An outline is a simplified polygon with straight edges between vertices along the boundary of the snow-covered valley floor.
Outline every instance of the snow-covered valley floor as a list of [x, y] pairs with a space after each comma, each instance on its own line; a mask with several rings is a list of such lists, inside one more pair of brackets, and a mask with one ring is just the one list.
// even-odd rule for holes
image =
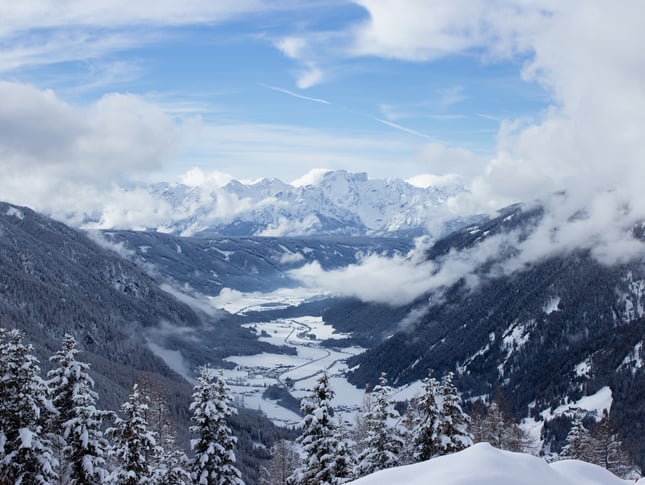
[[[304, 316], [296, 318], [281, 318], [270, 321], [244, 324], [256, 331], [260, 339], [278, 346], [285, 345], [296, 349], [297, 355], [271, 354], [265, 353], [249, 356], [231, 356], [225, 360], [235, 364], [235, 368], [223, 371], [236, 400], [247, 408], [260, 409], [277, 424], [285, 426], [297, 425], [301, 419], [295, 410], [287, 408], [262, 395], [270, 385], [286, 386], [294, 397], [300, 398], [307, 394], [321, 374], [326, 371], [336, 395], [333, 404], [335, 409], [351, 427], [354, 422], [354, 417], [362, 404], [364, 391], [350, 384], [346, 378], [347, 367], [346, 359], [365, 350], [358, 347], [333, 348], [322, 346], [322, 340], [346, 337], [337, 333], [318, 316]], [[289, 307], [307, 299], [320, 296], [305, 290], [299, 293], [291, 289], [268, 294], [227, 292], [211, 300], [212, 304], [233, 313], [245, 313], [251, 311], [272, 310]]]

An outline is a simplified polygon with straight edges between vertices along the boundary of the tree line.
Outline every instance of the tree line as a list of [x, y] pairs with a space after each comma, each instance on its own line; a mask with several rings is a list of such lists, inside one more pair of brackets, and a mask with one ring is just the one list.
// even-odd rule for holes
[[[284, 439], [278, 441], [272, 451], [272, 459], [264, 471], [261, 485], [338, 485], [384, 469], [415, 463], [463, 450], [474, 443], [487, 442], [498, 448], [511, 451], [537, 454], [539, 448], [530, 435], [524, 431], [506, 410], [500, 393], [487, 407], [478, 400], [468, 414], [463, 410], [459, 392], [453, 383], [453, 373], [447, 373], [440, 382], [430, 374], [423, 380], [420, 395], [404, 403], [392, 401], [393, 389], [387, 385], [387, 374], [381, 373], [378, 384], [365, 395], [363, 406], [350, 433], [345, 426], [342, 416], [334, 416], [331, 404], [334, 394], [327, 375], [323, 374], [309, 394], [302, 400], [301, 411], [304, 416], [301, 425], [301, 434], [294, 442]], [[627, 477], [636, 469], [605, 413], [591, 434], [581, 423], [581, 418], [574, 420], [566, 444], [560, 452], [547, 456], [547, 460], [578, 459], [601, 466], [621, 477]]]
[[350, 435], [341, 416], [334, 416], [331, 404], [334, 394], [327, 375], [323, 374], [309, 394], [302, 400], [301, 409], [303, 415], [301, 435], [292, 443], [281, 439], [274, 448], [273, 458], [265, 472], [263, 484], [312, 485], [337, 485], [388, 468], [417, 462], [462, 450], [473, 444], [473, 437], [468, 429], [471, 418], [463, 411], [457, 390], [453, 383], [453, 374], [448, 374], [439, 382], [429, 375], [423, 382], [423, 390], [418, 399], [409, 402], [403, 416], [395, 411], [392, 399], [393, 389], [387, 385], [387, 376], [382, 372], [378, 384], [365, 398], [363, 408]]
[[192, 453], [191, 459], [175, 445], [175, 435], [170, 419], [169, 401], [160, 388], [146, 381], [134, 384], [128, 399], [122, 406], [120, 416], [112, 412], [96, 409], [97, 396], [89, 371], [89, 365], [76, 359], [80, 351], [72, 335], [64, 335], [61, 348], [50, 358], [55, 367], [42, 379], [38, 360], [32, 353], [32, 346], [24, 343], [21, 331], [0, 328], [0, 485], [68, 485], [122, 485], [243, 484], [239, 470], [235, 466], [235, 439], [226, 421], [236, 410], [231, 405], [231, 396], [222, 374], [207, 366], [201, 368], [190, 406], [193, 424], [189, 430], [196, 438], [191, 441]]
[[[243, 485], [235, 454], [236, 439], [227, 421], [235, 413], [230, 392], [221, 372], [206, 366], [200, 368], [190, 407], [192, 416], [190, 457], [177, 446], [168, 396], [145, 376], [135, 384], [119, 415], [96, 407], [98, 398], [87, 364], [79, 360], [76, 340], [70, 335], [64, 335], [60, 349], [50, 359], [55, 367], [43, 378], [31, 345], [25, 344], [21, 331], [0, 328], [0, 485], [96, 485], [154, 485]], [[350, 433], [340, 415], [334, 415], [332, 404], [334, 392], [325, 372], [301, 403], [302, 421], [299, 437], [293, 442], [284, 439], [278, 440], [272, 450], [272, 458], [264, 469], [261, 483], [267, 485], [336, 485], [388, 468], [422, 461], [462, 450], [476, 442], [485, 441], [496, 447], [513, 451], [535, 452], [532, 441], [508, 415], [498, 397], [488, 407], [474, 406], [469, 416], [464, 410], [451, 372], [438, 381], [429, 372], [417, 397], [402, 404], [393, 402], [393, 389], [387, 383], [387, 375], [382, 373], [376, 386], [366, 394], [363, 406]], [[574, 421], [559, 457], [580, 459], [603, 466], [621, 477], [629, 474], [633, 467], [606, 415], [589, 432], [580, 413]]]

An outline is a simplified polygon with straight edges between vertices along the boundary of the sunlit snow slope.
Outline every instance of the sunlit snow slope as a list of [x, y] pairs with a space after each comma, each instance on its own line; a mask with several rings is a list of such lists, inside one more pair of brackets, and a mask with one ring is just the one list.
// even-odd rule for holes
[[[620, 479], [603, 468], [577, 460], [568, 460], [547, 464], [543, 459], [530, 455], [499, 450], [486, 443], [480, 443], [461, 452], [433, 459], [422, 463], [384, 470], [352, 482], [353, 485], [393, 485], [397, 484], [414, 485], [440, 484], [445, 485], [627, 485], [635, 482]], [[645, 480], [640, 480], [639, 485], [645, 485]]]

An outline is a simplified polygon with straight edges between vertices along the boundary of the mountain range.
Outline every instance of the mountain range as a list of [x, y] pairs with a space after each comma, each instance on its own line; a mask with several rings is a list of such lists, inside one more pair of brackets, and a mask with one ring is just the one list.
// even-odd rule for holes
[[[624, 436], [638, 465], [645, 465], [645, 372], [643, 347], [645, 331], [645, 266], [642, 258], [602, 265], [588, 249], [575, 249], [541, 258], [507, 273], [492, 273], [490, 261], [472, 267], [470, 273], [479, 277], [477, 285], [464, 278], [443, 288], [426, 292], [409, 304], [372, 303], [352, 298], [335, 298], [303, 303], [301, 307], [275, 308], [266, 319], [297, 313], [322, 315], [324, 321], [350, 337], [328, 342], [332, 347], [357, 343], [369, 350], [349, 360], [350, 381], [361, 386], [373, 384], [384, 369], [393, 385], [400, 386], [422, 379], [431, 368], [439, 376], [452, 370], [466, 401], [502, 393], [516, 418], [528, 418], [541, 426], [545, 449], [558, 451], [568, 430], [571, 415], [555, 415], [554, 409], [574, 407], [586, 397], [609, 394], [613, 425]], [[384, 258], [405, 254], [414, 244], [407, 238], [378, 238], [180, 237], [166, 233], [109, 230], [88, 235], [25, 208], [0, 203], [0, 318], [3, 325], [18, 326], [37, 347], [41, 361], [51, 354], [64, 332], [75, 334], [95, 372], [107, 406], [113, 408], [124, 399], [134, 374], [145, 369], [160, 377], [184, 401], [188, 400], [190, 369], [207, 361], [219, 362], [231, 354], [288, 353], [294, 349], [267, 344], [242, 324], [250, 321], [203, 304], [203, 295], [216, 295], [223, 287], [244, 291], [268, 291], [298, 283], [290, 278], [291, 269], [316, 261], [327, 271], [360, 264], [365, 253], [381, 254]], [[527, 238], [545, 216], [543, 208], [517, 206], [502, 210], [497, 218], [483, 219], [448, 234], [426, 249], [423, 258], [440, 266], [453, 255], [473, 249], [492, 238], [518, 233]], [[494, 255], [494, 261], [503, 262], [517, 253], [511, 246]], [[168, 360], [181, 357], [186, 371], [177, 373], [179, 365], [168, 367]], [[633, 229], [635, 237], [643, 239], [643, 225]]]
[[[127, 216], [115, 222], [109, 214], [98, 212], [84, 218], [84, 225], [108, 229], [145, 229], [185, 236], [366, 236], [413, 236], [426, 232], [428, 223], [435, 218], [440, 208], [449, 198], [466, 190], [463, 185], [456, 181], [441, 185], [421, 188], [399, 179], [369, 179], [366, 173], [352, 173], [345, 171], [330, 171], [311, 178], [306, 185], [290, 185], [272, 177], [249, 183], [233, 180], [222, 186], [206, 182], [199, 185], [160, 183], [148, 185], [132, 185], [123, 190], [145, 197], [148, 211], [155, 214], [149, 221], [144, 220], [133, 225]], [[459, 218], [447, 223], [447, 231], [463, 224]], [[128, 211], [136, 208], [120, 209], [127, 215]]]
[[[397, 309], [415, 317], [403, 328], [399, 325], [382, 326], [380, 342], [347, 362], [352, 370], [350, 381], [362, 386], [377, 383], [380, 372], [387, 371], [393, 385], [402, 385], [422, 379], [431, 368], [438, 376], [453, 371], [466, 399], [502, 393], [517, 418], [529, 417], [541, 426], [546, 450], [558, 450], [566, 435], [571, 414], [552, 419], [551, 412], [562, 406], [575, 408], [580, 398], [611, 390], [611, 419], [627, 440], [639, 465], [645, 463], [645, 372], [643, 347], [645, 331], [645, 264], [642, 258], [611, 265], [602, 264], [593, 257], [590, 250], [579, 249], [539, 259], [507, 274], [490, 275], [492, 263], [488, 261], [472, 269], [472, 274], [480, 276], [479, 284], [471, 285], [463, 278], [446, 288], [425, 294], [411, 304]], [[525, 209], [517, 205], [504, 211], [499, 217], [463, 228], [436, 242], [426, 253], [426, 259], [440, 262], [452, 254], [473, 248], [490, 238], [521, 232], [525, 237], [535, 229], [544, 215], [542, 208]], [[328, 311], [324, 318], [340, 331], [361, 335], [366, 332], [365, 323], [380, 306], [349, 299], [343, 311]], [[515, 255], [514, 247], [494, 255], [498, 263]], [[636, 237], [644, 238], [640, 226], [633, 229]]]

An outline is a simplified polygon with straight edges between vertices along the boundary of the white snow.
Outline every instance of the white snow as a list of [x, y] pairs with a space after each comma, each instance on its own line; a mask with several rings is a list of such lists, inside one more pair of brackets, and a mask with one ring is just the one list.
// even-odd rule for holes
[[560, 297], [557, 296], [552, 298], [543, 306], [543, 311], [548, 315], [560, 309], [558, 307], [561, 300]]
[[504, 334], [502, 342], [503, 347], [508, 350], [508, 355], [514, 351], [524, 346], [529, 339], [530, 335], [526, 329], [526, 326], [522, 324], [516, 324], [510, 326]]
[[[323, 371], [327, 372], [332, 388], [337, 395], [331, 403], [350, 427], [354, 423], [355, 414], [360, 410], [365, 392], [348, 383], [346, 376], [347, 368], [346, 359], [365, 350], [358, 347], [328, 348], [321, 345], [322, 340], [345, 338], [346, 334], [336, 333], [333, 327], [325, 323], [320, 316], [302, 316], [295, 318], [281, 318], [270, 321], [243, 324], [259, 334], [260, 340], [279, 346], [286, 345], [296, 349], [297, 355], [263, 353], [249, 356], [231, 356], [225, 359], [235, 365], [234, 369], [225, 370], [224, 374], [236, 400], [251, 409], [260, 409], [275, 423], [284, 426], [298, 425], [302, 419], [298, 414], [262, 396], [266, 387], [272, 385], [285, 386], [289, 382], [292, 386], [289, 391], [296, 399], [305, 396], [316, 383]], [[320, 298], [320, 292], [304, 289], [284, 289], [269, 293], [243, 293], [224, 288], [218, 296], [210, 299], [212, 305], [240, 314], [253, 310], [259, 311], [294, 305], [312, 298]]]
[[627, 292], [622, 291], [618, 291], [618, 307], [621, 311], [621, 316], [624, 322], [629, 322], [641, 318], [645, 315], [645, 280], [635, 280], [632, 272], [628, 271], [622, 278], [627, 285]]
[[609, 412], [613, 401], [611, 389], [607, 386], [605, 386], [592, 395], [588, 396], [584, 396], [574, 403], [564, 404], [556, 408], [551, 414], [554, 415], [560, 415], [572, 409], [578, 409], [595, 412], [598, 420], [602, 417], [602, 413], [605, 409]]
[[21, 443], [20, 448], [28, 448], [26, 449], [32, 448], [33, 437], [33, 433], [30, 429], [26, 428], [20, 428], [19, 433], [19, 435]]
[[176, 244], [176, 250], [177, 254], [182, 254], [182, 247], [178, 244]]
[[619, 367], [619, 369], [623, 367], [631, 368], [632, 375], [639, 369], [644, 367], [643, 360], [643, 340], [635, 345], [633, 349], [624, 359]]
[[[603, 410], [610, 411], [613, 400], [611, 390], [607, 385], [592, 395], [588, 396], [584, 396], [577, 401], [568, 403], [561, 405], [554, 409], [549, 408], [542, 411], [540, 414], [543, 419], [537, 420], [530, 418], [524, 418], [520, 424], [521, 428], [528, 433], [533, 439], [535, 443], [541, 443], [541, 432], [545, 422], [564, 414], [570, 414], [577, 410], [582, 410], [595, 414], [596, 421], [600, 421], [603, 415]], [[584, 371], [584, 362], [575, 367]]]
[[576, 376], [581, 377], [589, 377], [591, 370], [591, 363], [590, 359], [586, 359], [586, 360], [580, 363], [575, 366], [575, 370]]
[[463, 451], [411, 465], [384, 470], [349, 483], [356, 485], [426, 485], [430, 484], [451, 485], [626, 485], [634, 482], [620, 479], [601, 467], [576, 460], [569, 460], [548, 464], [543, 459], [530, 455], [499, 450], [486, 443], [479, 443]]
[[[457, 372], [462, 375], [467, 369], [468, 367], [477, 357], [482, 356], [487, 353], [490, 349], [490, 342], [480, 349], [466, 360], [463, 364], [456, 365]], [[489, 336], [489, 340], [493, 341], [495, 337], [493, 332]]]
[[[137, 188], [148, 195], [151, 200], [167, 208], [166, 215], [157, 221], [158, 231], [173, 232], [188, 237], [206, 229], [221, 229], [232, 223], [243, 223], [260, 236], [328, 234], [333, 232], [351, 235], [367, 232], [371, 234], [384, 234], [390, 231], [425, 227], [428, 220], [432, 219], [449, 198], [467, 190], [458, 179], [425, 187], [417, 187], [399, 179], [369, 179], [365, 173], [352, 173], [345, 171], [325, 171], [321, 170], [293, 182], [292, 186], [275, 179], [266, 179], [250, 182], [232, 180], [223, 186], [210, 183], [194, 185], [156, 183], [149, 185], [141, 183]], [[126, 212], [120, 222], [130, 229], [134, 228]], [[98, 213], [95, 219], [104, 221], [113, 219]]]
[[23, 220], [24, 218], [24, 214], [21, 210], [13, 206], [8, 208], [5, 214], [8, 216], [16, 217], [18, 219]]

